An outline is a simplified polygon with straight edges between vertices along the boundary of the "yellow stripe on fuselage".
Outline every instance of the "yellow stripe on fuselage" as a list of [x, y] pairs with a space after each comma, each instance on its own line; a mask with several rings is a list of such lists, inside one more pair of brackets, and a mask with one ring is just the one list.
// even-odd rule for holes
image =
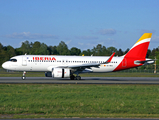
[[135, 44], [145, 39], [150, 38], [151, 38], [152, 34], [153, 33], [144, 33], [140, 38]]

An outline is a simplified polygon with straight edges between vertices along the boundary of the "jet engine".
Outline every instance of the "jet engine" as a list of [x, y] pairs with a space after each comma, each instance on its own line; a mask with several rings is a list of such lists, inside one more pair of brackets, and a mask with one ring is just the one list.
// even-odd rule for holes
[[64, 68], [66, 69], [62, 68], [54, 68], [53, 67], [52, 72], [46, 72], [45, 75], [47, 77], [60, 78], [66, 78], [70, 77], [70, 69]]

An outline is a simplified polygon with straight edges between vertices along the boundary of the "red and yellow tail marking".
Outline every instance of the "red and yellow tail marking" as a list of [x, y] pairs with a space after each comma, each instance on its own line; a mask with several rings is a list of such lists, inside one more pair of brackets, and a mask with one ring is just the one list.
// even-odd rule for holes
[[153, 33], [144, 33], [142, 37], [134, 44], [136, 44], [145, 39], [151, 38], [152, 34]]
[[142, 59], [140, 58], [145, 59], [147, 52], [150, 41], [152, 34], [153, 33], [144, 33], [141, 37], [134, 45], [125, 56], [127, 58], [137, 58]]
[[138, 60], [141, 61], [145, 60], [146, 58], [146, 56], [149, 44], [151, 39], [152, 33], [144, 33], [141, 37], [128, 52], [123, 58], [123, 60], [121, 62], [114, 71], [116, 71], [130, 68], [137, 67], [142, 65], [144, 64], [138, 64], [138, 65], [134, 63], [134, 62]]

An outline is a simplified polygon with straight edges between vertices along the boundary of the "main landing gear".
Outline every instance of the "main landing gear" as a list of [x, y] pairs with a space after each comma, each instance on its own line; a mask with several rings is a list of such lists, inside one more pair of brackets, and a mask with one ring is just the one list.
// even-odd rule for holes
[[81, 80], [81, 77], [80, 76], [76, 76], [76, 80]]
[[76, 76], [76, 77], [73, 75], [71, 75], [70, 78], [70, 80], [81, 80], [81, 77], [80, 76]]
[[27, 78], [25, 76], [26, 72], [25, 70], [23, 73], [22, 80], [25, 80]]

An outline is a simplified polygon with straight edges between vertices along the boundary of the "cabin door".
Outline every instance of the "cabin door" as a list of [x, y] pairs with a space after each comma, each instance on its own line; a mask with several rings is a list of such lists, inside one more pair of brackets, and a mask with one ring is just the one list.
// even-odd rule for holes
[[23, 57], [22, 58], [22, 66], [27, 66], [27, 57], [25, 56]]

